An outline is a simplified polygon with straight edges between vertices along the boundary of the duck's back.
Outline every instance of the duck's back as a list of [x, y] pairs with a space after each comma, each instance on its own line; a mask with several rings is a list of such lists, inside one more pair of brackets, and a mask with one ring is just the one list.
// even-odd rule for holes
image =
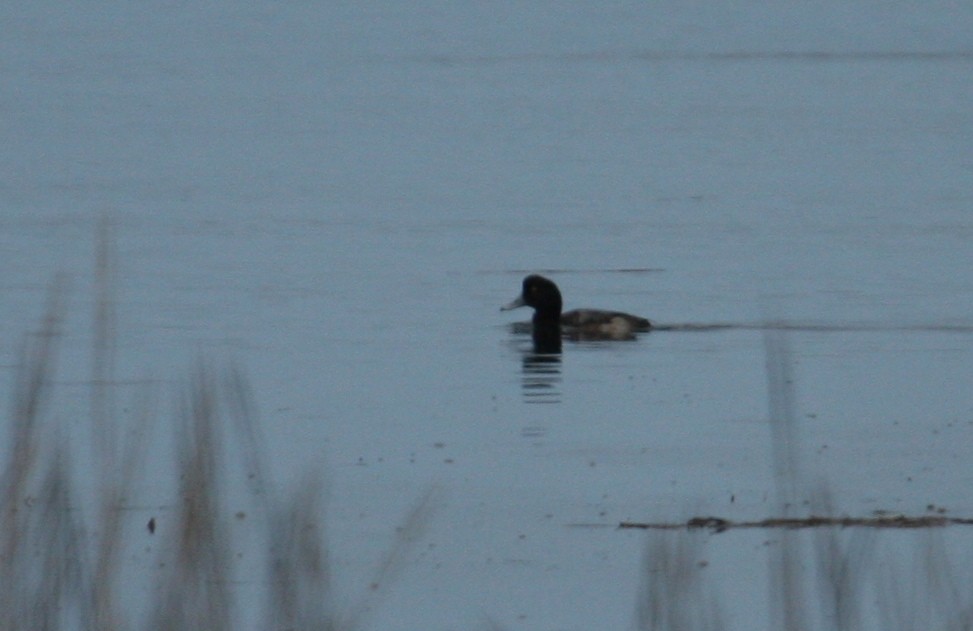
[[622, 312], [591, 309], [576, 309], [562, 314], [560, 320], [562, 326], [583, 329], [601, 330], [606, 333], [615, 332], [624, 332], [647, 331], [652, 327], [648, 319]]

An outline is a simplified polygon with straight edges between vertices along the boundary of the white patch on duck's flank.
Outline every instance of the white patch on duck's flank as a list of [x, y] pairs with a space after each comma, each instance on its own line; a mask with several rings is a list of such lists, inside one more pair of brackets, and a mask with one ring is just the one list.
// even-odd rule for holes
[[619, 316], [613, 316], [609, 321], [602, 326], [602, 331], [606, 334], [614, 336], [627, 336], [633, 333], [633, 326], [631, 322], [623, 317]]

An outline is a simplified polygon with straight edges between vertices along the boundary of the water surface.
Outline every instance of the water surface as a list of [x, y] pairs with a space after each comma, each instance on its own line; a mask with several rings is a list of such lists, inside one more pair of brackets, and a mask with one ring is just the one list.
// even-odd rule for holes
[[[93, 8], [26, 6], [4, 9], [0, 150], [1, 339], [3, 374], [10, 377], [20, 334], [38, 320], [52, 275], [66, 271], [70, 285], [56, 417], [87, 410], [98, 218], [109, 216], [116, 248], [117, 372], [123, 402], [141, 379], [179, 386], [197, 357], [244, 366], [254, 387], [275, 482], [282, 485], [323, 462], [330, 482], [329, 533], [343, 590], [365, 585], [400, 516], [429, 486], [442, 489], [428, 532], [400, 580], [369, 621], [373, 628], [468, 628], [489, 619], [508, 629], [625, 628], [634, 618], [641, 535], [612, 529], [621, 520], [671, 519], [697, 512], [746, 520], [774, 512], [763, 331], [769, 326], [788, 329], [805, 475], [828, 482], [840, 511], [922, 513], [930, 503], [968, 516], [973, 400], [969, 384], [973, 319], [973, 152], [972, 13], [943, 3], [914, 10], [842, 6], [561, 6], [451, 10], [433, 5], [399, 9], [369, 3], [339, 8], [254, 4], [245, 7]], [[557, 356], [536, 356], [526, 333], [509, 325], [528, 314], [498, 312], [529, 272], [543, 272], [559, 282], [567, 305], [628, 310], [672, 327], [619, 343], [566, 342]], [[739, 581], [761, 540], [707, 543], [714, 581], [733, 594], [729, 617], [742, 629], [767, 593], [762, 578]], [[166, 506], [172, 498], [146, 481], [140, 506]]]

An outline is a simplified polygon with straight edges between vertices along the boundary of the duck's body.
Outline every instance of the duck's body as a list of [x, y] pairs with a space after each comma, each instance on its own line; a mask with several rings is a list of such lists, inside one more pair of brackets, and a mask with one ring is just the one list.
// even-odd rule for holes
[[588, 337], [600, 337], [612, 339], [622, 339], [631, 337], [637, 332], [651, 330], [651, 321], [641, 317], [622, 312], [591, 309], [577, 309], [562, 313], [562, 299], [559, 289], [553, 281], [538, 275], [531, 275], [524, 278], [521, 295], [500, 309], [505, 310], [526, 306], [534, 308], [535, 312], [532, 320], [534, 327], [563, 327], [572, 336], [583, 338]]
[[602, 333], [606, 335], [623, 335], [650, 330], [651, 324], [649, 320], [641, 317], [621, 312], [589, 309], [578, 309], [562, 313], [560, 319], [561, 326], [582, 331], [589, 330], [593, 333]]

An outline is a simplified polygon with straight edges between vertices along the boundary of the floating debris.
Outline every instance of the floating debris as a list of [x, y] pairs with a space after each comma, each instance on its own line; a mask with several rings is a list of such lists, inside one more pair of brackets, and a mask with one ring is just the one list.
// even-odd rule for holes
[[812, 516], [800, 518], [771, 518], [755, 521], [735, 521], [713, 516], [695, 517], [683, 522], [621, 522], [617, 527], [624, 529], [658, 530], [707, 529], [717, 533], [735, 529], [768, 529], [772, 528], [795, 529], [830, 527], [847, 528], [851, 527], [912, 529], [925, 528], [940, 528], [957, 525], [968, 526], [973, 524], [973, 518], [948, 517], [941, 515], [929, 515], [914, 517], [899, 514], [868, 517], [840, 517]]

